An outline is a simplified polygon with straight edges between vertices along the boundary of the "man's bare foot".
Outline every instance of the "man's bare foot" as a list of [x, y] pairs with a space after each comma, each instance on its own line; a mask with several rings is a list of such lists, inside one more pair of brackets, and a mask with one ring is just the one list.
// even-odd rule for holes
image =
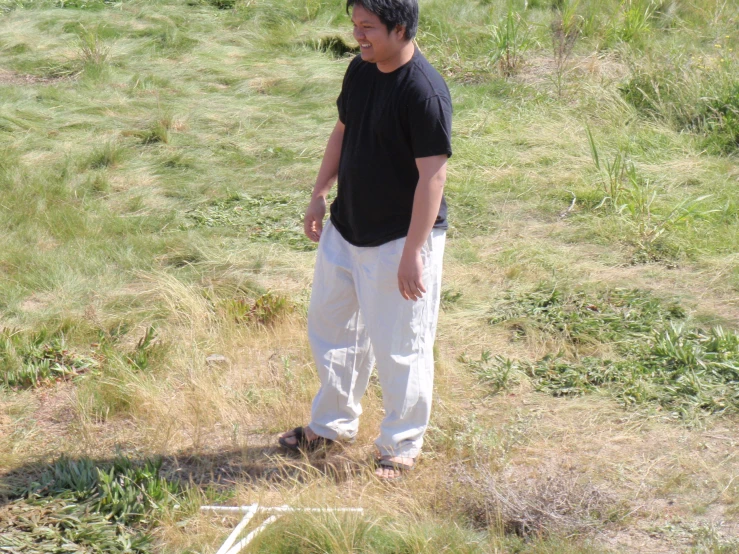
[[[401, 478], [403, 474], [413, 468], [415, 464], [415, 459], [408, 457], [401, 457], [383, 456], [378, 459], [378, 467], [375, 473], [377, 477], [383, 480], [392, 480]], [[381, 465], [384, 461], [386, 465]]]

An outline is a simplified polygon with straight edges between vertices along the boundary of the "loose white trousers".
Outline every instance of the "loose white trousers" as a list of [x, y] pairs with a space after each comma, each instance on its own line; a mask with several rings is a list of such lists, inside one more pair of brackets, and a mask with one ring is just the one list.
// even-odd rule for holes
[[423, 282], [427, 292], [419, 301], [404, 300], [398, 289], [397, 271], [405, 243], [405, 237], [376, 247], [359, 247], [348, 244], [328, 220], [320, 238], [308, 317], [309, 340], [322, 386], [313, 401], [310, 427], [317, 434], [326, 438], [351, 440], [357, 434], [361, 405], [375, 361], [382, 392], [385, 414], [376, 443], [381, 454], [414, 458], [419, 454], [429, 420], [432, 398], [434, 369], [433, 350], [440, 298], [442, 265], [446, 232], [435, 228], [422, 248]]

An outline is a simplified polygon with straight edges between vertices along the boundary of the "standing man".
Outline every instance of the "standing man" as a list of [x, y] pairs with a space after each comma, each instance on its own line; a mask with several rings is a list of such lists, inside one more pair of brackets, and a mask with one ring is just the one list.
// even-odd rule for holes
[[[348, 66], [337, 103], [339, 118], [330, 137], [304, 222], [304, 233], [319, 245], [308, 317], [308, 335], [322, 386], [313, 401], [311, 423], [283, 434], [279, 441], [284, 448], [309, 451], [337, 440], [352, 440], [357, 432], [363, 396], [375, 361], [382, 390], [385, 415], [376, 444], [380, 453], [377, 476], [393, 480], [416, 463], [430, 416], [434, 373], [433, 348], [438, 313], [447, 210], [443, 194], [447, 160], [451, 155], [451, 98], [444, 80], [413, 44], [418, 24], [418, 0], [347, 0], [360, 53]], [[326, 196], [338, 177], [338, 191], [325, 227]]]

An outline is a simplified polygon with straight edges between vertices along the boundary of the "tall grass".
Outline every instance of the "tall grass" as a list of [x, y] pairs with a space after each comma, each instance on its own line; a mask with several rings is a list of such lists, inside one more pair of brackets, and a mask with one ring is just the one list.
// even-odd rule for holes
[[508, 77], [514, 74], [523, 62], [523, 55], [532, 46], [531, 32], [525, 16], [514, 10], [513, 2], [508, 2], [507, 11], [498, 24], [491, 27], [491, 63], [497, 65], [502, 75]]

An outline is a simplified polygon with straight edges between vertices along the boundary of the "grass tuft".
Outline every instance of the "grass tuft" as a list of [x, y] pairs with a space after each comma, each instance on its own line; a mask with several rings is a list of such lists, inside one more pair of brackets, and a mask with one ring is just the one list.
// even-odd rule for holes
[[[87, 163], [87, 167], [94, 169], [113, 168], [119, 164], [124, 158], [126, 152], [124, 148], [114, 141], [110, 141], [101, 146], [95, 148]], [[108, 187], [102, 180], [100, 182], [93, 180], [90, 187], [96, 192], [104, 192]]]

